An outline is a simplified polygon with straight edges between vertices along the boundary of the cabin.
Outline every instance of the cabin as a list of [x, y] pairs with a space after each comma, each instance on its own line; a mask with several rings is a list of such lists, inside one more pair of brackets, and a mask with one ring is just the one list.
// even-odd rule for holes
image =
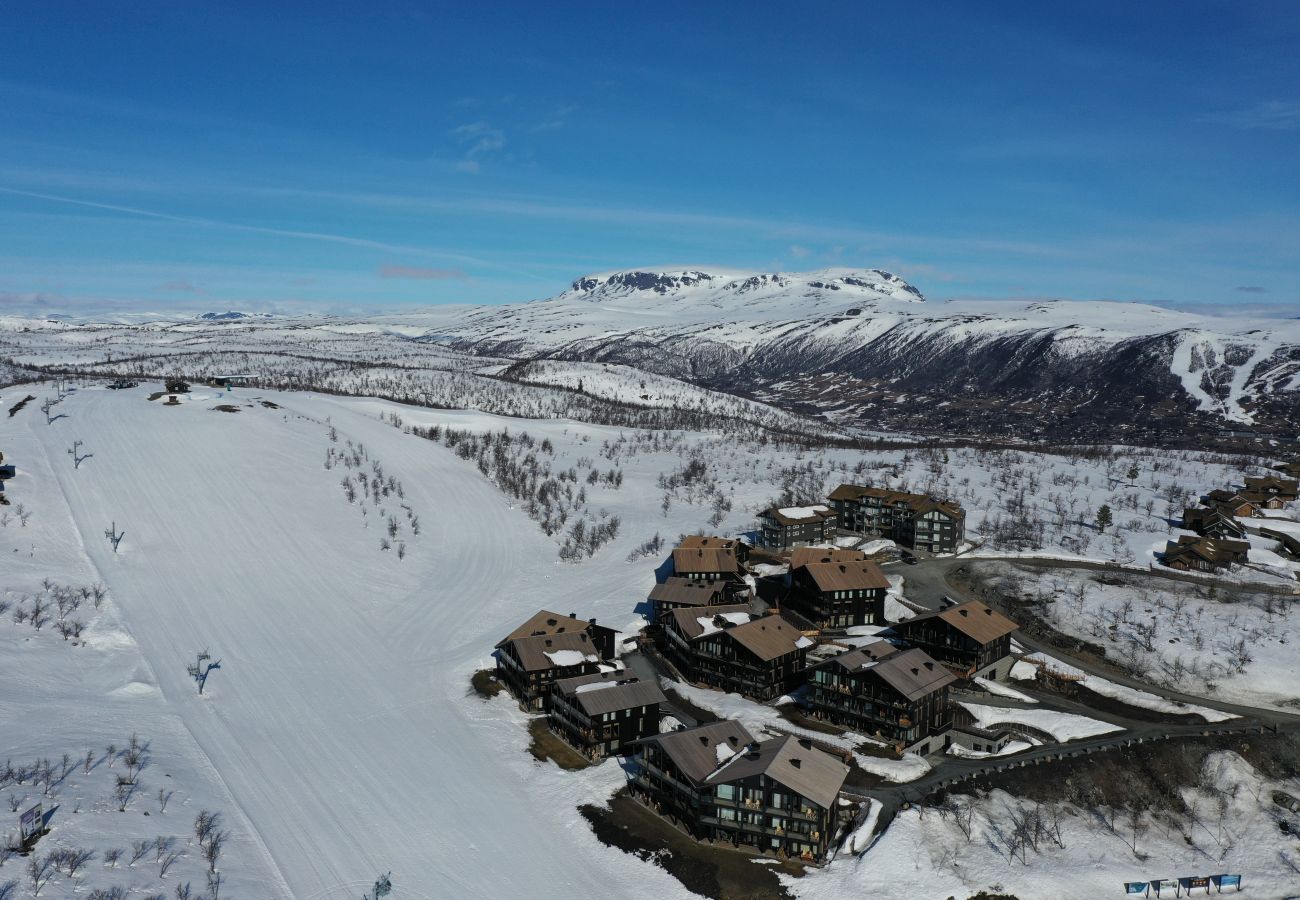
[[622, 664], [615, 660], [615, 631], [571, 616], [563, 616], [543, 610], [535, 615], [496, 645], [496, 674], [524, 708], [530, 710], [544, 710], [555, 683], [560, 680], [622, 669]]
[[849, 770], [842, 759], [816, 747], [810, 739], [787, 735], [751, 744], [721, 763], [704, 781], [709, 791], [701, 795], [701, 825], [706, 837], [744, 849], [816, 863], [825, 859], [845, 815], [837, 801]]
[[968, 680], [981, 677], [993, 680], [1008, 678], [1014, 661], [1010, 655], [1010, 636], [1018, 627], [1015, 622], [979, 601], [971, 601], [917, 616], [893, 626], [893, 632], [912, 646], [922, 649], [933, 659], [943, 663], [960, 678]]
[[848, 562], [813, 562], [791, 570], [791, 590], [785, 604], [824, 629], [835, 629], [874, 624], [885, 624], [884, 605], [889, 582], [879, 566], [869, 561]]
[[624, 671], [612, 671], [559, 680], [555, 683], [547, 716], [549, 728], [590, 760], [596, 760], [623, 753], [633, 742], [659, 733], [661, 707], [667, 698], [657, 684], [651, 681], [641, 681]]
[[685, 538], [672, 552], [673, 574], [679, 577], [705, 581], [742, 581], [744, 573], [741, 556], [748, 558], [747, 550], [742, 550], [743, 545], [737, 541], [696, 535]]
[[188, 393], [190, 390], [190, 384], [181, 379], [177, 378], [168, 378], [165, 382], [165, 393], [170, 394]]
[[811, 688], [810, 699], [815, 716], [860, 733], [889, 741], [899, 753], [908, 750], [925, 754], [943, 748], [943, 742], [930, 740], [952, 728], [952, 718], [948, 702], [949, 687], [957, 680], [949, 670], [920, 649], [901, 649], [886, 641], [878, 641], [863, 647], [842, 653], [811, 668], [809, 682]]
[[755, 739], [738, 721], [722, 720], [695, 727], [648, 737], [632, 745], [629, 772], [629, 791], [636, 798], [699, 840], [706, 836], [702, 821], [705, 794], [711, 795], [713, 789], [705, 784], [706, 780], [721, 764], [752, 744]]
[[936, 499], [927, 495], [859, 485], [841, 484], [827, 498], [836, 514], [838, 526], [842, 530], [890, 539], [901, 546], [936, 553], [957, 552], [964, 540], [965, 513], [958, 502]]
[[1203, 502], [1211, 508], [1217, 509], [1227, 517], [1255, 517], [1260, 515], [1258, 504], [1235, 491], [1220, 489], [1211, 491], [1202, 498]]
[[1280, 464], [1276, 467], [1281, 473], [1283, 477], [1300, 481], [1300, 461], [1293, 461]]
[[697, 580], [680, 576], [672, 576], [662, 583], [655, 585], [648, 597], [651, 607], [651, 622], [655, 625], [662, 625], [665, 618], [673, 609], [724, 605], [733, 603], [744, 586], [730, 581], [713, 581]]
[[1217, 538], [1244, 539], [1247, 533], [1245, 527], [1236, 518], [1226, 515], [1223, 510], [1211, 508], [1196, 507], [1184, 509], [1182, 524], [1185, 529], [1192, 531], [1199, 535]]
[[1163, 558], [1164, 566], [1182, 571], [1213, 572], [1234, 565], [1246, 564], [1248, 558], [1249, 542], [1196, 536], [1180, 536], [1177, 541], [1167, 542]]
[[1263, 477], [1248, 477], [1244, 479], [1245, 485], [1244, 495], [1274, 498], [1286, 502], [1296, 501], [1300, 482], [1295, 479], [1285, 479], [1270, 475]]
[[222, 374], [212, 376], [211, 383], [216, 387], [224, 388], [228, 390], [237, 387], [247, 386], [252, 380], [253, 376], [249, 374], [240, 373], [242, 374]]
[[836, 526], [836, 514], [826, 505], [813, 505], [806, 507], [771, 508], [759, 513], [759, 544], [766, 548], [780, 550], [790, 549], [798, 544], [811, 544], [828, 542], [834, 535]]
[[665, 653], [687, 679], [725, 691], [738, 693], [760, 701], [772, 700], [794, 689], [803, 678], [807, 651], [815, 643], [791, 623], [778, 616], [753, 617], [748, 605], [732, 605], [675, 609], [665, 620]]

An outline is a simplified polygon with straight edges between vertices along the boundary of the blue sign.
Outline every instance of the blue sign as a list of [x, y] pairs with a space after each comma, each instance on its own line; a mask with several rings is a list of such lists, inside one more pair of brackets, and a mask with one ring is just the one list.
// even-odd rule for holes
[[1125, 882], [1126, 894], [1144, 894], [1148, 891], [1150, 886], [1148, 882]]
[[34, 835], [38, 833], [43, 825], [42, 805], [38, 804], [20, 815], [20, 839], [25, 842]]
[[1231, 886], [1240, 889], [1241, 883], [1241, 874], [1224, 874], [1222, 875], [1212, 876], [1212, 880], [1220, 889]]

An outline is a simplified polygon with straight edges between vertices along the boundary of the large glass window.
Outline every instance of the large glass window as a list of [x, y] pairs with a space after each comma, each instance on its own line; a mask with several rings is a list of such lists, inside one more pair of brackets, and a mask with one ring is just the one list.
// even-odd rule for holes
[[719, 785], [716, 789], [716, 796], [720, 799], [735, 801], [736, 797], [736, 789], [734, 785]]

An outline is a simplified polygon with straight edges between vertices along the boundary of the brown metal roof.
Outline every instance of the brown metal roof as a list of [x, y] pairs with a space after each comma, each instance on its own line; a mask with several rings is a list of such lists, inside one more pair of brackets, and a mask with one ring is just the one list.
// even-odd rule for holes
[[[720, 604], [706, 607], [683, 607], [672, 610], [671, 615], [675, 619], [678, 631], [689, 640], [693, 640], [703, 635], [707, 629], [700, 621], [712, 622], [716, 618], [726, 614], [751, 614], [750, 604]], [[729, 627], [738, 627], [736, 623]]]
[[722, 743], [734, 754], [740, 752], [754, 741], [753, 737], [738, 721], [722, 720], [693, 728], [659, 735], [646, 739], [641, 743], [657, 743], [673, 761], [684, 775], [695, 785], [700, 785], [719, 766], [717, 746]]
[[739, 573], [739, 564], [735, 547], [706, 547], [679, 548], [675, 549], [672, 554], [675, 572], [679, 574], [692, 573]]
[[[658, 685], [652, 681], [641, 681], [625, 671], [597, 673], [556, 681], [556, 689], [579, 705], [590, 717], [624, 709], [636, 708], [666, 701], [666, 697]], [[598, 689], [578, 690], [578, 688], [594, 684], [608, 684]]]
[[866, 560], [866, 554], [859, 550], [842, 548], [797, 547], [792, 551], [790, 559], [790, 566], [792, 570], [815, 562], [849, 562]]
[[720, 582], [709, 582], [681, 577], [671, 577], [661, 584], [656, 584], [649, 594], [650, 599], [659, 602], [700, 606], [706, 606], [715, 602], [725, 594], [723, 586]]
[[899, 650], [886, 642], [877, 642], [867, 647], [850, 651], [834, 658], [821, 665], [839, 667], [851, 674], [867, 672], [883, 680], [908, 700], [917, 700], [956, 681], [951, 672], [920, 649]]
[[495, 646], [499, 647], [510, 641], [525, 637], [547, 634], [585, 632], [590, 624], [586, 621], [545, 610], [541, 610], [517, 628]]
[[1017, 630], [1018, 624], [979, 601], [970, 601], [965, 603], [942, 610], [919, 615], [900, 624], [905, 627], [913, 623], [935, 618], [941, 619], [981, 644], [987, 644]]
[[545, 654], [563, 651], [577, 651], [586, 656], [593, 657], [592, 662], [600, 661], [600, 653], [587, 633], [566, 632], [552, 635], [544, 635], [525, 637], [509, 640], [503, 643], [513, 645], [523, 668], [527, 671], [541, 671], [557, 667], [556, 663]]
[[815, 747], [809, 740], [790, 736], [783, 736], [759, 743], [725, 763], [706, 779], [710, 785], [733, 783], [760, 774], [772, 779], [788, 789], [826, 809], [833, 807], [849, 771], [847, 766], [837, 758]]
[[725, 630], [729, 636], [765, 662], [794, 652], [798, 649], [794, 644], [805, 636], [792, 625], [777, 616], [767, 616]]
[[890, 583], [879, 566], [870, 561], [845, 562], [813, 563], [803, 567], [821, 591], [857, 590], [862, 589], [888, 589]]
[[734, 539], [701, 535], [687, 535], [677, 544], [677, 549], [718, 548], [736, 550], [741, 542]]

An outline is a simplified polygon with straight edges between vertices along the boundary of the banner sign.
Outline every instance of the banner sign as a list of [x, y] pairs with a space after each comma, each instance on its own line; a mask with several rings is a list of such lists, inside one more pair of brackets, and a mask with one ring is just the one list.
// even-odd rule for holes
[[1150, 886], [1148, 882], [1125, 882], [1126, 894], [1144, 894], [1148, 892]]
[[1208, 894], [1210, 881], [1209, 877], [1197, 876], [1191, 877], [1182, 877], [1178, 879], [1180, 886], [1190, 892], [1193, 888], [1204, 888]]
[[25, 842], [40, 831], [43, 823], [42, 805], [38, 804], [20, 815], [20, 839]]
[[1241, 883], [1241, 874], [1221, 874], [1223, 875], [1212, 876], [1212, 880], [1218, 888], [1229, 887], [1235, 887], [1240, 889]]
[[1177, 880], [1167, 879], [1155, 879], [1150, 882], [1151, 888], [1155, 890], [1157, 897], [1161, 896], [1162, 890], [1172, 889], [1177, 890], [1179, 886]]

